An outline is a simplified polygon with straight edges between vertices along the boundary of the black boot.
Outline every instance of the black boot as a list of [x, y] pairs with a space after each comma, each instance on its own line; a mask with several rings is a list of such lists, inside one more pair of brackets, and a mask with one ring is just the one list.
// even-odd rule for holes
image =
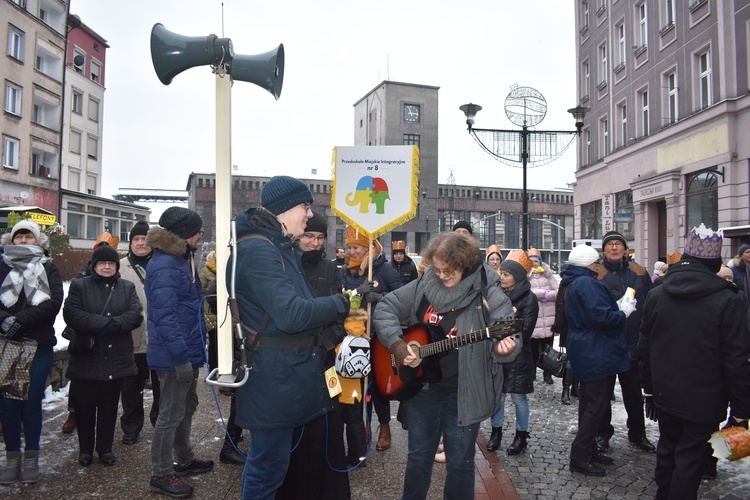
[[[244, 465], [246, 461], [245, 457], [238, 452], [235, 447], [229, 439], [225, 437], [224, 443], [220, 453], [219, 459], [221, 463], [230, 464], [240, 465]], [[235, 440], [235, 445], [237, 442]]]
[[561, 402], [565, 405], [571, 405], [570, 396], [570, 390], [572, 382], [572, 370], [568, 368], [564, 369], [563, 377]]
[[498, 449], [500, 445], [502, 437], [502, 427], [492, 427], [492, 432], [487, 444], [487, 450], [494, 451]]
[[507, 451], [508, 455], [516, 455], [522, 452], [526, 448], [529, 435], [528, 431], [516, 431], [516, 433], [513, 441], [506, 451]]
[[544, 372], [543, 377], [543, 379], [545, 383], [550, 385], [554, 383], [553, 379], [551, 374], [547, 372]]

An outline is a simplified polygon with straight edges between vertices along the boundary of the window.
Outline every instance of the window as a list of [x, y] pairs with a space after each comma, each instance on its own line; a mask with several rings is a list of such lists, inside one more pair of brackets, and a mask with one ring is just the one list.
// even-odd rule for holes
[[81, 115], [82, 113], [82, 107], [83, 95], [80, 91], [72, 90], [71, 108], [72, 112]]
[[706, 51], [698, 56], [699, 75], [700, 109], [704, 109], [712, 105], [711, 86], [711, 70], [710, 51]]
[[[74, 59], [73, 66], [76, 72], [81, 73], [83, 73], [85, 64], [85, 60], [86, 56], [85, 53], [79, 50], [75, 50], [74, 55]], [[75, 60], [78, 56], [82, 58], [81, 63], [81, 65], [79, 65], [75, 64]]]
[[581, 210], [582, 215], [581, 220], [581, 238], [588, 239], [597, 239], [601, 233], [601, 199], [582, 205]]
[[649, 108], [648, 91], [644, 90], [638, 94], [640, 94], [641, 116], [641, 128], [642, 136], [649, 136]]
[[703, 171], [693, 174], [688, 177], [687, 197], [687, 223], [686, 227], [696, 227], [703, 223], [708, 227], [718, 227], [718, 175], [713, 171]]
[[403, 144], [406, 145], [415, 145], [419, 147], [420, 145], [420, 135], [418, 134], [404, 134], [403, 137]]
[[81, 132], [75, 130], [71, 130], [70, 133], [69, 149], [71, 153], [77, 154], [81, 155], [81, 144], [82, 136]]
[[624, 23], [617, 26], [617, 30], [618, 36], [618, 66], [620, 65], [624, 66], [626, 61], [626, 39]]
[[22, 89], [18, 86], [12, 83], [6, 81], [5, 106], [5, 111], [15, 115], [20, 116], [21, 112], [21, 105]]
[[479, 237], [479, 242], [480, 248], [485, 248], [495, 243], [496, 235], [496, 224], [497, 212], [492, 213], [480, 213], [480, 222], [478, 223]]
[[627, 127], [627, 107], [624, 103], [619, 107], [620, 125], [620, 145], [624, 147], [627, 145], [628, 136]]
[[90, 66], [90, 76], [91, 80], [97, 83], [101, 83], [101, 65], [99, 62], [92, 59]]
[[585, 156], [584, 161], [585, 165], [591, 165], [591, 133], [590, 129], [586, 129], [585, 134]]
[[673, 0], [664, 0], [665, 27], [673, 26], [675, 19], [675, 8]]
[[582, 15], [581, 22], [582, 29], [584, 29], [588, 27], [589, 23], [589, 4], [588, 0], [583, 0], [581, 5], [582, 5], [581, 11]]
[[18, 170], [19, 161], [20, 141], [14, 138], [4, 136], [3, 147], [3, 167]]
[[99, 101], [95, 99], [90, 97], [88, 105], [88, 116], [89, 120], [91, 120], [95, 122], [99, 122]]
[[83, 238], [83, 230], [84, 216], [79, 214], [72, 214], [68, 213], [67, 218], [67, 232], [71, 238]]
[[615, 194], [615, 206], [614, 229], [622, 234], [626, 240], [631, 241], [635, 239], [634, 228], [634, 219], [633, 198], [632, 191], [629, 190]]
[[36, 70], [55, 80], [60, 81], [62, 80], [63, 63], [62, 57], [62, 52], [52, 52], [45, 46], [41, 45], [38, 43], [36, 47], [36, 59], [35, 66]]
[[638, 11], [639, 27], [639, 46], [642, 47], [647, 45], [647, 7], [645, 2], [637, 7]]
[[582, 79], [583, 83], [582, 96], [588, 97], [590, 94], [590, 64], [588, 60], [583, 63], [583, 77]]
[[607, 51], [606, 44], [604, 44], [599, 47], [600, 67], [600, 80], [599, 78], [600, 83], [606, 83], [607, 81], [608, 70], [607, 55]]
[[87, 155], [89, 159], [96, 160], [98, 159], [98, 139], [92, 136], [88, 136], [87, 145]]
[[667, 102], [667, 119], [669, 124], [675, 123], [678, 119], [678, 90], [676, 73], [672, 72], [666, 76]]
[[13, 26], [9, 26], [8, 43], [8, 55], [13, 58], [19, 61], [23, 61], [25, 33]]
[[[87, 175], [86, 180], [86, 190], [87, 194], [93, 195], [97, 195], [96, 189], [97, 185], [97, 175]], [[102, 208], [100, 207], [89, 206], [87, 210], [91, 213], [102, 214]]]
[[602, 133], [601, 140], [601, 157], [603, 157], [609, 153], [609, 136], [608, 121], [606, 117], [600, 121], [601, 133]]
[[[131, 228], [132, 228], [132, 223], [124, 221], [120, 223], [120, 240], [123, 241], [129, 241]], [[116, 224], [116, 222], [113, 223]]]
[[102, 226], [103, 222], [101, 217], [95, 217], [89, 216], [87, 219], [86, 234], [86, 238], [90, 240], [96, 240], [98, 236], [102, 231]]

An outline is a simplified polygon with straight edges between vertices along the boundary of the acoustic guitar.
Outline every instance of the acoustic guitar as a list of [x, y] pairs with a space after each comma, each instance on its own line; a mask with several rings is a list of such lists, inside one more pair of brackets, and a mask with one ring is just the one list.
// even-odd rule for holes
[[[372, 367], [376, 386], [379, 392], [388, 399], [403, 401], [410, 399], [420, 391], [426, 380], [432, 380], [431, 371], [439, 370], [436, 363], [423, 363], [429, 357], [441, 354], [455, 348], [488, 339], [502, 339], [520, 332], [523, 325], [523, 319], [516, 319], [500, 321], [489, 327], [469, 333], [446, 338], [443, 332], [423, 323], [415, 324], [404, 331], [404, 340], [413, 350], [417, 358], [408, 366], [397, 364], [396, 357], [376, 339], [373, 343], [372, 352]], [[441, 340], [434, 340], [441, 337]]]

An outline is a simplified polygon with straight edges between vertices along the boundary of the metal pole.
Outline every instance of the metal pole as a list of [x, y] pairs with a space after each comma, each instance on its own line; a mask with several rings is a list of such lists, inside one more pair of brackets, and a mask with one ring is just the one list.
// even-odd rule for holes
[[[557, 244], [558, 250], [558, 254], [557, 269], [558, 273], [560, 272], [561, 264], [561, 250], [560, 231], [560, 227], [558, 223], [557, 228], [557, 233], [558, 239]], [[559, 218], [558, 221], [559, 223]]]
[[526, 125], [524, 125], [521, 132], [522, 138], [522, 162], [523, 176], [522, 225], [522, 250], [527, 251], [528, 249], [528, 208], [527, 185], [527, 170], [528, 148], [528, 130]]

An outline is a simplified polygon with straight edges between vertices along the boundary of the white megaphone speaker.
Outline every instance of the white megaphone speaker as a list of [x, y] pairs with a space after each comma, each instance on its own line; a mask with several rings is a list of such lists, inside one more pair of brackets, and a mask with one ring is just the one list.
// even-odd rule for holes
[[152, 60], [157, 76], [164, 85], [169, 85], [174, 77], [183, 71], [193, 67], [207, 65], [215, 66], [230, 61], [233, 55], [232, 41], [227, 38], [219, 38], [213, 34], [206, 37], [190, 37], [177, 34], [169, 31], [162, 24], [158, 23], [153, 26], [151, 34], [151, 50]]
[[278, 100], [282, 89], [284, 73], [284, 48], [282, 43], [276, 49], [268, 52], [256, 55], [234, 55], [229, 65], [227, 72], [232, 76], [233, 80], [245, 81], [253, 83], [267, 90], [274, 95], [275, 99]]

